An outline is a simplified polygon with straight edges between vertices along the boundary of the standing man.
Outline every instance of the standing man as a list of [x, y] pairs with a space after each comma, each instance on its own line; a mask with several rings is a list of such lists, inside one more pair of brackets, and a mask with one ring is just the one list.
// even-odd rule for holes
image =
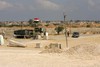
[[67, 31], [67, 35], [69, 38], [69, 31]]

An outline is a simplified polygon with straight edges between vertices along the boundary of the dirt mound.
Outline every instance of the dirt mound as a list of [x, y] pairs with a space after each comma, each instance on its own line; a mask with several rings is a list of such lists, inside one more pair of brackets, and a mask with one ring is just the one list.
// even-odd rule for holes
[[55, 43], [51, 43], [47, 46], [45, 46], [45, 50], [44, 50], [40, 53], [62, 53], [61, 46], [61, 44]]
[[76, 54], [81, 55], [85, 54], [86, 55], [92, 55], [99, 56], [100, 54], [100, 45], [96, 45], [95, 43], [95, 45], [91, 44], [88, 44], [84, 45], [79, 45], [71, 48], [66, 51], [66, 54], [71, 55]]
[[86, 55], [96, 56], [100, 56], [100, 45], [98, 44], [86, 44], [84, 45], [78, 45], [74, 47], [69, 48], [66, 52], [65, 50], [65, 52], [58, 48], [47, 48], [40, 53], [64, 53], [68, 55], [82, 55], [80, 56], [84, 55], [88, 56]]
[[39, 53], [62, 53], [62, 50], [57, 48], [55, 49], [46, 49]]

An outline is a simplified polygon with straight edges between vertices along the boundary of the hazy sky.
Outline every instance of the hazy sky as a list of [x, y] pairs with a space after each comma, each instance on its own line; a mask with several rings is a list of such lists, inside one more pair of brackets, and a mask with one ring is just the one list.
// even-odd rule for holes
[[75, 20], [79, 20], [77, 19], [84, 20], [100, 20], [100, 0], [0, 0], [0, 21], [15, 20], [15, 21], [18, 20], [27, 20], [33, 18], [38, 17], [42, 20], [63, 20], [63, 13], [64, 11], [67, 16], [67, 19], [70, 20], [70, 19]]

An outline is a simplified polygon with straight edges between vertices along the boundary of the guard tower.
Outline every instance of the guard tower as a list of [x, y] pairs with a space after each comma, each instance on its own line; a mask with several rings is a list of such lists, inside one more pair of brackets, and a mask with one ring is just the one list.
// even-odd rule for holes
[[38, 18], [34, 18], [34, 20], [33, 24], [35, 25], [34, 32], [36, 39], [42, 38], [44, 33], [46, 30], [45, 28], [41, 27], [39, 27], [40, 21], [40, 19]]

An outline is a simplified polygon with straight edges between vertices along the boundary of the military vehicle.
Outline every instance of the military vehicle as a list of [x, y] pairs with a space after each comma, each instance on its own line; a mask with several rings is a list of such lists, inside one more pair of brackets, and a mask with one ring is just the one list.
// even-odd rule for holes
[[45, 28], [41, 27], [42, 28], [38, 27], [38, 23], [40, 23], [40, 22], [39, 18], [34, 18], [34, 22], [32, 23], [36, 26], [35, 27], [33, 30], [27, 29], [23, 29], [15, 30], [14, 33], [14, 37], [21, 38], [29, 38], [33, 37], [35, 39], [39, 34], [40, 36], [40, 34], [45, 32]]
[[31, 38], [33, 35], [33, 30], [25, 29], [21, 30], [15, 30], [14, 33], [14, 37], [19, 38]]
[[78, 38], [79, 36], [79, 32], [73, 32], [72, 37], [74, 38]]
[[30, 38], [38, 35], [44, 32], [44, 29], [42, 28], [35, 28], [34, 30], [26, 29], [15, 30], [14, 33], [14, 37], [19, 38]]

